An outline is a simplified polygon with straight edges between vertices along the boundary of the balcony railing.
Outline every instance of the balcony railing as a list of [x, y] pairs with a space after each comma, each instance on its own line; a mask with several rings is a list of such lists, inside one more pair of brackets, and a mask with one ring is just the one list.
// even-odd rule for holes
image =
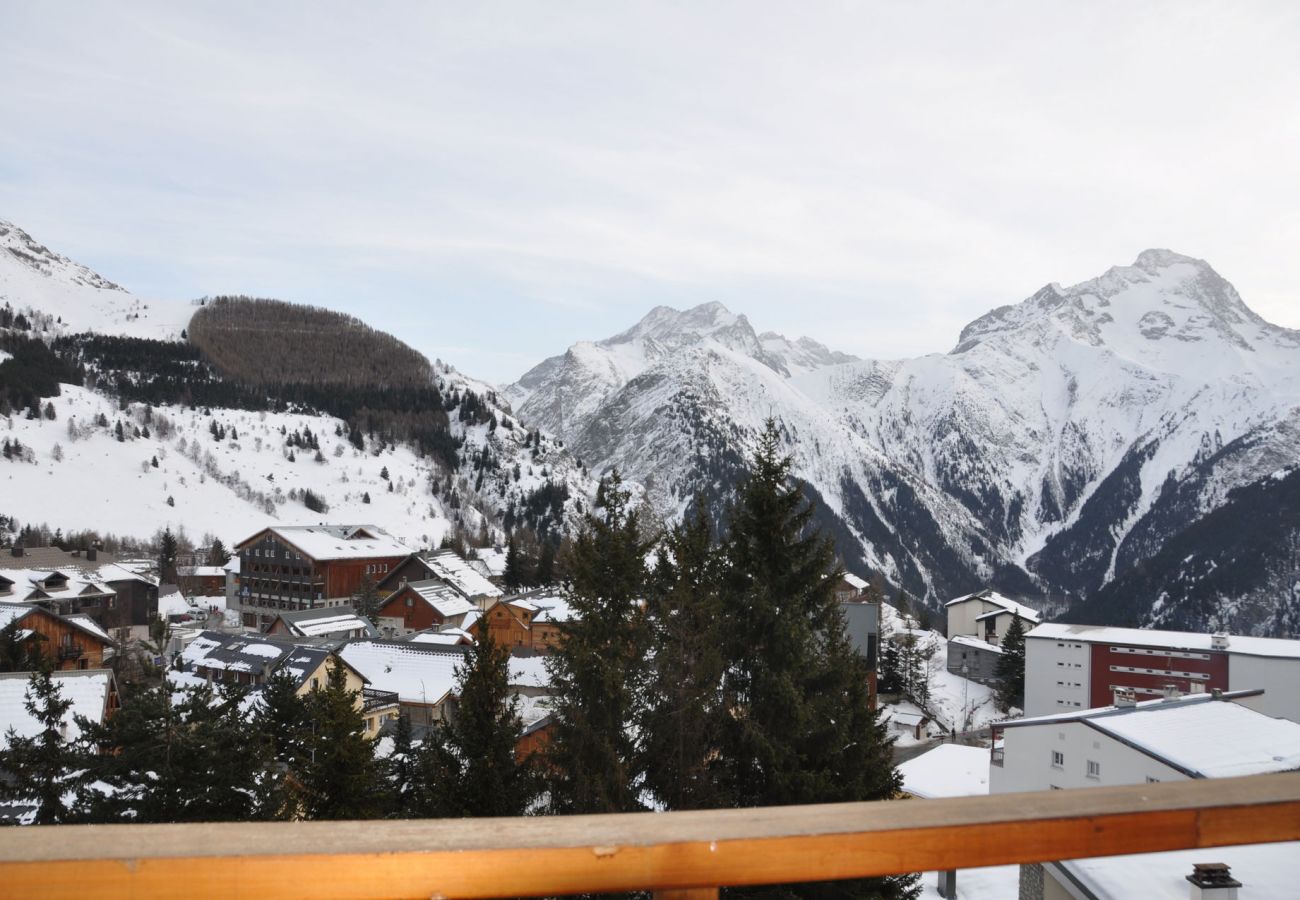
[[60, 644], [58, 651], [59, 660], [67, 660], [78, 659], [84, 655], [84, 649], [81, 645], [71, 644]]
[[279, 897], [350, 898], [535, 896], [648, 889], [681, 900], [715, 897], [718, 886], [820, 881], [904, 873], [1300, 839], [1300, 773], [955, 799], [781, 807], [763, 809], [519, 819], [32, 827], [8, 829], [0, 843], [0, 894], [83, 899], [88, 888], [107, 897]]
[[362, 687], [363, 710], [367, 712], [380, 708], [390, 706], [397, 706], [399, 702], [399, 695], [395, 692], [389, 692], [367, 687]]

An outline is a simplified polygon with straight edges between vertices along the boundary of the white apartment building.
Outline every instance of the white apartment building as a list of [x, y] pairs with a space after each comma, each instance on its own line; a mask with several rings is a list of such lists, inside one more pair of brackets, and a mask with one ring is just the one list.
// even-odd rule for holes
[[1149, 701], [1120, 700], [1120, 705], [1004, 722], [993, 726], [994, 740], [989, 779], [990, 793], [1002, 793], [1107, 786], [1200, 778], [1230, 777], [1300, 769], [1300, 724], [1281, 718], [1272, 718], [1243, 704], [1259, 697], [1260, 691], [1175, 696]]
[[1247, 698], [1243, 703], [1263, 713], [1300, 722], [1300, 641], [1293, 640], [1050, 623], [1039, 625], [1026, 635], [1025, 712], [1029, 717], [1096, 708], [1110, 704], [1116, 691], [1132, 690], [1140, 700], [1160, 697], [1171, 684], [1182, 694], [1208, 693], [1214, 690], [1238, 692], [1262, 689], [1264, 693]]
[[1020, 618], [1022, 627], [1026, 632], [1039, 623], [1041, 617], [1038, 611], [1002, 596], [989, 588], [948, 601], [945, 605], [947, 620], [946, 638], [951, 639], [960, 636], [972, 637], [998, 646], [1013, 618]]

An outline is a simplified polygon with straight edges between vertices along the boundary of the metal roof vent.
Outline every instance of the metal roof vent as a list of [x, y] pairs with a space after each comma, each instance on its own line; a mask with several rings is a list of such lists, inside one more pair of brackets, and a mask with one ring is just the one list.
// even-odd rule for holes
[[1129, 688], [1120, 688], [1115, 690], [1114, 695], [1114, 706], [1118, 708], [1134, 708], [1137, 703], [1136, 694], [1134, 690]]
[[1192, 885], [1190, 894], [1191, 900], [1237, 900], [1238, 890], [1242, 885], [1231, 876], [1230, 867], [1223, 863], [1204, 863], [1193, 865], [1193, 873], [1185, 877]]
[[1227, 650], [1229, 647], [1229, 635], [1225, 632], [1217, 632], [1211, 635], [1211, 648], [1214, 650]]

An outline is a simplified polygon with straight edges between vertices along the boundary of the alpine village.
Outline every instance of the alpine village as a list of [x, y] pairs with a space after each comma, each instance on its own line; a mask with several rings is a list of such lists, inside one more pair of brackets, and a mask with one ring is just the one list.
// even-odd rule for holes
[[123, 285], [146, 256], [106, 269], [126, 239], [71, 226], [73, 252], [104, 239], [94, 270], [56, 249], [57, 217], [36, 223], [0, 224], [0, 897], [501, 897], [582, 895], [650, 898], [1138, 900], [1300, 898], [1300, 331], [1266, 320], [1209, 261], [1166, 249], [1143, 249], [1083, 282], [1004, 297], [939, 337], [951, 350], [873, 359], [766, 329], [772, 306], [742, 312], [744, 292], [622, 312], [607, 333], [575, 333], [512, 356], [512, 380], [479, 377], [423, 351], [466, 338], [416, 339], [418, 317], [443, 325], [437, 301], [406, 311], [215, 292], [187, 300], [146, 299]]

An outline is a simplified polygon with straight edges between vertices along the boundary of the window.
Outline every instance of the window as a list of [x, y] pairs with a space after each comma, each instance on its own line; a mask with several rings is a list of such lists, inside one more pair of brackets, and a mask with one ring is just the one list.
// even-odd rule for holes
[[1100, 762], [1089, 760], [1087, 762], [1087, 777], [1091, 779], [1099, 779], [1100, 775]]
[[1051, 753], [1051, 763], [1054, 768], [1063, 768], [1064, 762], [1064, 754], [1060, 751], [1053, 750]]

